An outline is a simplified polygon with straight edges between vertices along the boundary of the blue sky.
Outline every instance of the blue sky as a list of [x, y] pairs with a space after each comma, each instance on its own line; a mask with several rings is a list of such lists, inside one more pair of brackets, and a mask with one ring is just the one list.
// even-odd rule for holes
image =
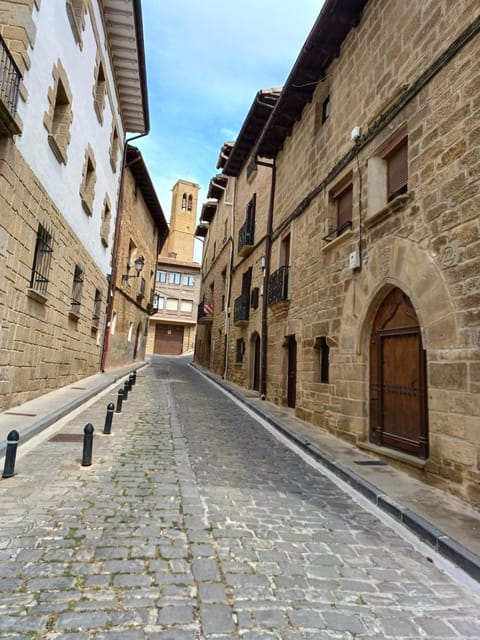
[[217, 0], [142, 0], [142, 7], [146, 53], [151, 132], [148, 137], [134, 142], [141, 149], [167, 220], [170, 212], [172, 186], [180, 178], [196, 182], [201, 186], [198, 215], [206, 196], [209, 180], [216, 172], [216, 163], [221, 145], [226, 141], [235, 139], [257, 91], [263, 88], [282, 87], [322, 6], [322, 0], [242, 0], [236, 3]]

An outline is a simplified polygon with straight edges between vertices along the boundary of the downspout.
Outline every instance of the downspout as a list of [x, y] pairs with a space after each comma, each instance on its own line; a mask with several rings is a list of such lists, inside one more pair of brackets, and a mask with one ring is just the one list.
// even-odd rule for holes
[[272, 239], [274, 203], [276, 180], [276, 168], [275, 159], [273, 159], [272, 164], [264, 163], [257, 161], [258, 164], [272, 168], [271, 184], [266, 236], [265, 247], [265, 264], [263, 294], [262, 311], [261, 336], [261, 373], [260, 392], [262, 400], [266, 398], [267, 378], [267, 351], [268, 329], [268, 291], [270, 270]]
[[121, 232], [121, 226], [123, 209], [124, 181], [125, 170], [127, 166], [127, 154], [128, 144], [132, 141], [148, 135], [148, 131], [129, 138], [125, 139], [122, 162], [122, 166], [120, 178], [119, 193], [117, 204], [117, 211], [112, 252], [112, 269], [108, 280], [107, 301], [100, 365], [100, 371], [104, 372], [108, 352], [111, 324], [113, 312], [113, 296], [115, 289], [115, 285], [118, 268], [118, 250], [120, 246]]

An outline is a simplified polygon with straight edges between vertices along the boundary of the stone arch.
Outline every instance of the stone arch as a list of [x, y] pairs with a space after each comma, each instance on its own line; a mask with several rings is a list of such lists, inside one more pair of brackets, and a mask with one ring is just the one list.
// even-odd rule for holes
[[453, 304], [441, 271], [430, 252], [407, 240], [396, 238], [385, 238], [377, 243], [371, 250], [360, 274], [351, 281], [345, 299], [340, 340], [341, 349], [367, 355], [371, 327], [379, 304], [392, 288], [397, 287], [405, 292], [412, 302], [418, 316], [424, 346], [427, 350], [448, 348], [457, 343], [457, 330]]

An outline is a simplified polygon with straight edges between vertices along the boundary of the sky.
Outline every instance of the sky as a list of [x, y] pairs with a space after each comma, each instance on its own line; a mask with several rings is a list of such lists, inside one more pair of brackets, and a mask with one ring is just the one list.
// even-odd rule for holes
[[[170, 214], [172, 187], [179, 178], [200, 184], [197, 220], [207, 195], [209, 181], [218, 172], [216, 165], [222, 143], [235, 139], [258, 90], [279, 87], [283, 85], [320, 11], [324, 0], [242, 0], [235, 2], [215, 0], [142, 0], [142, 8], [151, 131], [148, 136], [133, 142], [141, 150], [167, 220]], [[197, 243], [195, 259], [200, 261], [201, 249]]]

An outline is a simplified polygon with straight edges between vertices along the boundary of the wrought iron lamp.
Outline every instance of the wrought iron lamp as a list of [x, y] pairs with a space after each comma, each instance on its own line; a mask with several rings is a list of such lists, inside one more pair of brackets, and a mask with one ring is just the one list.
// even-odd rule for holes
[[127, 273], [123, 275], [122, 276], [122, 280], [128, 281], [128, 279], [135, 277], [139, 277], [140, 273], [142, 270], [144, 266], [145, 260], [143, 256], [140, 256], [135, 259], [134, 263], [135, 273], [131, 275], [128, 272], [130, 268], [130, 265], [127, 265]]

